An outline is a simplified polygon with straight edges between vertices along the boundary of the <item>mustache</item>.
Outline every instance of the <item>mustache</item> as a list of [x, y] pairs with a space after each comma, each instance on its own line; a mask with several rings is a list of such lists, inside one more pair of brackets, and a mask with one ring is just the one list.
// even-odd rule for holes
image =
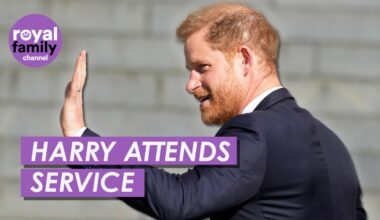
[[212, 93], [205, 90], [198, 90], [193, 93], [194, 98], [198, 100], [202, 98], [203, 97], [212, 95], [210, 94]]

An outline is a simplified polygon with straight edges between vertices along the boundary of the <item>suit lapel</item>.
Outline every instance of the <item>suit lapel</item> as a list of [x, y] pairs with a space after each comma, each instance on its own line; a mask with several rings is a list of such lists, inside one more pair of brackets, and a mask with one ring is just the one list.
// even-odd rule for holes
[[286, 88], [282, 88], [273, 92], [263, 99], [259, 104], [254, 111], [256, 111], [265, 110], [269, 108], [273, 105], [286, 99], [294, 99]]

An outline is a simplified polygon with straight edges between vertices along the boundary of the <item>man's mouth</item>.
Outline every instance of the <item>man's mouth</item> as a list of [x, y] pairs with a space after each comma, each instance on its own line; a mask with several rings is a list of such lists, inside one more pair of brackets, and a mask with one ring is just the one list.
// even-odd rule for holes
[[203, 96], [198, 98], [198, 99], [200, 102], [201, 103], [202, 103], [210, 99], [211, 97], [211, 95], [206, 95], [208, 96]]

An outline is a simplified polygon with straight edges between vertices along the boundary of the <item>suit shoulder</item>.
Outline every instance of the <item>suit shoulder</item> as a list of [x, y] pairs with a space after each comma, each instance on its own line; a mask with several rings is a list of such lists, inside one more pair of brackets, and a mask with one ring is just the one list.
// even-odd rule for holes
[[220, 129], [217, 134], [222, 134], [228, 131], [234, 131], [252, 133], [252, 132], [257, 133], [261, 133], [264, 129], [265, 124], [270, 125], [272, 120], [270, 116], [272, 114], [266, 111], [257, 111], [255, 112], [238, 115], [232, 118], [225, 123]]

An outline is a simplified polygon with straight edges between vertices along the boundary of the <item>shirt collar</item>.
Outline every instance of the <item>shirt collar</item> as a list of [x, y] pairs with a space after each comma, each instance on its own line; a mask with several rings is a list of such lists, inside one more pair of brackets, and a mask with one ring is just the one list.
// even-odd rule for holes
[[255, 109], [263, 99], [273, 92], [284, 87], [280, 86], [278, 87], [274, 87], [262, 93], [251, 101], [243, 110], [240, 114], [244, 114], [249, 113], [254, 111]]

